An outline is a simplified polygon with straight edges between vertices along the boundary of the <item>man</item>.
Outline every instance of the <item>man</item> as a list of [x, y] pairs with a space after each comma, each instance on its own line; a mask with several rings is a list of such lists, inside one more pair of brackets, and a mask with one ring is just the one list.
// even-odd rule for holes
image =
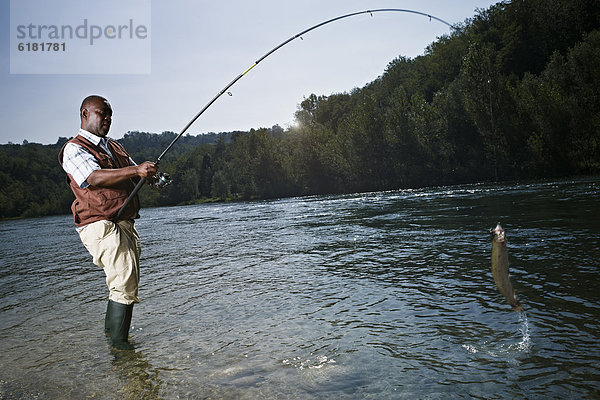
[[104, 269], [109, 290], [109, 298], [105, 321], [105, 332], [110, 335], [110, 344], [120, 350], [130, 350], [134, 347], [128, 342], [128, 333], [130, 328], [133, 305], [139, 301], [138, 296], [140, 244], [139, 236], [134, 226], [134, 219], [139, 217], [139, 201], [136, 196], [125, 209], [118, 221], [113, 221], [118, 211], [123, 205], [135, 186], [135, 181], [141, 178], [151, 178], [157, 173], [157, 167], [149, 161], [136, 166], [121, 144], [107, 137], [112, 120], [112, 109], [108, 101], [101, 96], [93, 95], [84, 99], [80, 108], [81, 127], [77, 135], [63, 146], [59, 154], [59, 161], [67, 174], [67, 181], [76, 197], [71, 207], [78, 233], [84, 245], [92, 256], [94, 263]]

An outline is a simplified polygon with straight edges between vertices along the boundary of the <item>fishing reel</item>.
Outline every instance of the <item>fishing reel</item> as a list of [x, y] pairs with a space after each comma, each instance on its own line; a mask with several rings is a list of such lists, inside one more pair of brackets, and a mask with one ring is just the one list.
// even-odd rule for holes
[[153, 180], [152, 185], [158, 188], [162, 188], [167, 186], [171, 184], [172, 180], [169, 174], [162, 172], [158, 172], [153, 178]]

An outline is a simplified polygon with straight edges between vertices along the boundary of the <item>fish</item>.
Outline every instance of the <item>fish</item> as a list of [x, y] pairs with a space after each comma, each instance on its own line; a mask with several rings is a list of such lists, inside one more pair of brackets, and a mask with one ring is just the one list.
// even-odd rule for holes
[[523, 311], [523, 308], [519, 301], [516, 299], [509, 275], [509, 269], [508, 252], [506, 242], [506, 236], [504, 231], [499, 222], [496, 227], [490, 230], [492, 241], [492, 261], [491, 259], [492, 273], [493, 277], [498, 289], [512, 307], [514, 311], [519, 312]]

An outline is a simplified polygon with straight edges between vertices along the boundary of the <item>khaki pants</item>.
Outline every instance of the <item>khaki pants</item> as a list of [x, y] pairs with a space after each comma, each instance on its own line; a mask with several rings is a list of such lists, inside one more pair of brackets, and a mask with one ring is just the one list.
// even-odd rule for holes
[[109, 289], [109, 299], [119, 303], [126, 304], [139, 303], [138, 288], [140, 272], [139, 263], [141, 249], [139, 236], [132, 220], [120, 221], [116, 224], [110, 221], [103, 220], [86, 225], [79, 233], [82, 242], [92, 256], [94, 264], [102, 268], [106, 275], [106, 282]]

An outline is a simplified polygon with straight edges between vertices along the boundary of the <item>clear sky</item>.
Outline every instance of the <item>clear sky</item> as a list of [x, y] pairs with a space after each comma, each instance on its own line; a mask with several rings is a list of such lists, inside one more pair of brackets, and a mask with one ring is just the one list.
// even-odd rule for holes
[[[126, 132], [135, 130], [158, 133], [165, 131], [179, 132], [192, 117], [228, 83], [273, 47], [310, 26], [337, 16], [357, 11], [382, 8], [403, 8], [431, 14], [453, 24], [474, 16], [477, 8], [487, 8], [497, 1], [479, 0], [305, 0], [301, 1], [267, 0], [246, 1], [186, 0], [152, 0], [148, 36], [151, 41], [149, 74], [10, 74], [10, 0], [0, 0], [0, 45], [1, 49], [0, 86], [0, 143], [27, 141], [47, 144], [56, 142], [58, 138], [74, 136], [79, 126], [78, 109], [82, 99], [89, 94], [101, 94], [111, 102], [114, 113], [110, 137], [119, 138]], [[327, 95], [348, 91], [372, 81], [382, 74], [389, 62], [399, 56], [414, 57], [423, 54], [426, 46], [451, 30], [446, 25], [419, 15], [400, 13], [377, 13], [372, 16], [367, 14], [345, 19], [322, 27], [290, 43], [259, 64], [230, 89], [232, 96], [223, 95], [188, 131], [192, 135], [272, 126], [276, 124], [286, 127], [293, 123], [298, 104], [310, 94]], [[68, 19], [72, 8], [66, 5], [69, 0], [50, 1], [51, 9], [43, 11], [49, 21]], [[91, 54], [77, 60], [79, 67], [105, 65], [108, 72], [111, 60]], [[99, 12], [93, 8], [105, 2], [77, 2], [89, 5], [90, 19]], [[112, 9], [104, 12], [125, 15], [125, 11]]]

